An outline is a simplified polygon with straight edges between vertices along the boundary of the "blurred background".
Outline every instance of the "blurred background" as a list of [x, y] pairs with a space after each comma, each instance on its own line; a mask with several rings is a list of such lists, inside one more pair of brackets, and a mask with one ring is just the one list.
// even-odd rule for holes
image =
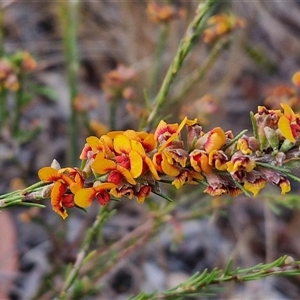
[[[1, 89], [0, 194], [19, 189], [38, 181], [37, 172], [41, 167], [49, 166], [54, 158], [63, 166], [79, 163], [78, 156], [87, 136], [104, 134], [109, 130], [138, 129], [148, 115], [144, 91], [152, 99], [158, 92], [165, 74], [183, 36], [197, 9], [198, 1], [77, 1], [10, 1], [1, 1], [0, 31], [1, 53], [0, 71]], [[170, 211], [168, 220], [153, 229], [148, 221], [152, 210], [159, 208], [163, 199], [150, 198], [144, 206], [125, 199], [111, 205], [118, 210], [104, 225], [93, 246], [103, 249], [103, 253], [81, 272], [80, 279], [71, 299], [125, 299], [142, 291], [162, 290], [175, 286], [197, 271], [225, 266], [231, 256], [236, 265], [243, 267], [252, 266], [260, 262], [269, 262], [284, 254], [300, 259], [299, 187], [295, 184], [292, 195], [282, 197], [278, 189], [272, 186], [260, 196], [252, 199], [243, 196], [233, 199], [227, 197], [213, 198], [188, 187], [176, 192], [166, 185], [165, 190], [176, 202]], [[279, 102], [288, 102], [296, 111], [300, 108], [299, 91], [292, 81], [292, 76], [300, 67], [300, 1], [253, 1], [234, 0], [221, 2], [213, 9], [213, 14], [224, 14], [228, 17], [223, 25], [229, 30], [219, 33], [216, 23], [211, 24], [212, 30], [200, 35], [170, 90], [167, 101], [159, 115], [171, 122], [180, 122], [183, 116], [199, 119], [206, 130], [219, 126], [236, 134], [247, 128], [251, 134], [250, 111], [256, 111], [258, 105], [279, 109]], [[0, 210], [0, 299], [52, 299], [62, 285], [66, 266], [74, 262], [85, 233], [95, 218], [98, 205], [92, 206], [88, 213], [74, 210], [65, 222], [47, 205], [46, 209], [20, 207]], [[217, 291], [213, 299], [298, 299], [300, 295], [300, 277], [280, 278], [274, 277], [239, 285], [232, 283]], [[123, 254], [117, 260], [115, 251]], [[128, 242], [135, 239], [136, 245]]]

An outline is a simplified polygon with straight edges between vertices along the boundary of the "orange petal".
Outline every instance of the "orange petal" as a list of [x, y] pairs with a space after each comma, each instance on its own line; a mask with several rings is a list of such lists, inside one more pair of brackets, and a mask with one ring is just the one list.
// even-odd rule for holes
[[86, 143], [82, 150], [80, 156], [78, 157], [82, 160], [86, 160], [87, 158], [88, 152], [92, 150], [91, 146], [87, 143]]
[[226, 137], [224, 131], [219, 127], [217, 127], [210, 131], [208, 136], [207, 141], [204, 146], [206, 152], [208, 153], [213, 150], [218, 150], [224, 145], [226, 141]]
[[175, 176], [179, 175], [180, 171], [178, 168], [173, 165], [169, 164], [169, 163], [166, 156], [164, 155], [163, 154], [162, 164], [161, 162], [162, 171], [167, 175], [173, 177], [177, 177]]
[[76, 174], [74, 180], [75, 181], [71, 184], [70, 185], [70, 189], [73, 194], [74, 194], [79, 190], [82, 188], [83, 188], [84, 182], [83, 178], [78, 174]]
[[298, 71], [293, 75], [292, 80], [293, 84], [299, 87], [300, 87], [300, 71]]
[[140, 192], [135, 193], [135, 195], [137, 199], [138, 203], [143, 203], [146, 197], [150, 194], [151, 190], [151, 187], [147, 185], [143, 186], [142, 186], [140, 190], [138, 191]]
[[157, 140], [158, 141], [160, 136], [166, 134], [164, 133], [168, 132], [170, 136], [171, 134], [176, 133], [176, 132], [178, 129], [178, 125], [177, 123], [173, 124], [167, 124], [165, 121], [161, 120], [156, 129], [154, 135], [155, 140]]
[[190, 154], [190, 162], [195, 171], [200, 172], [204, 171], [207, 175], [208, 174], [212, 172], [212, 167], [213, 166], [209, 165], [209, 158], [207, 154], [202, 150], [194, 149]]
[[167, 123], [165, 121], [161, 120], [158, 125], [155, 131], [154, 136], [155, 140], [158, 141], [159, 136], [165, 132], [166, 131]]
[[293, 143], [295, 143], [295, 139], [292, 132], [290, 122], [288, 118], [284, 115], [282, 116], [281, 116], [278, 122], [278, 127], [282, 135], [288, 140]]
[[201, 168], [204, 173], [209, 174], [212, 172], [212, 166], [209, 165], [209, 159], [207, 155], [202, 155], [201, 157], [200, 164]]
[[67, 187], [62, 183], [58, 181], [53, 185], [53, 187], [51, 193], [51, 203], [53, 210], [57, 213], [64, 219], [68, 216], [68, 215], [65, 209], [62, 204], [62, 196], [65, 194], [66, 190]]
[[154, 165], [157, 171], [161, 173], [163, 172], [161, 167], [162, 157], [162, 153], [155, 153], [152, 159]]
[[136, 185], [136, 182], [129, 171], [125, 168], [119, 165], [118, 164], [116, 170], [121, 173], [128, 182], [133, 185]]
[[144, 159], [145, 164], [147, 165], [154, 178], [157, 180], [160, 180], [160, 178], [158, 174], [154, 164], [150, 158], [147, 155]]
[[142, 140], [141, 142], [146, 152], [149, 152], [155, 149], [157, 144], [154, 137], [154, 134], [151, 133], [151, 134], [144, 132], [140, 132], [138, 133]]
[[97, 193], [94, 188], [83, 188], [76, 192], [74, 199], [75, 204], [79, 206], [80, 207], [88, 207], [91, 205], [92, 201], [96, 194]]
[[117, 185], [113, 183], [107, 183], [109, 182], [101, 183], [97, 182], [95, 183], [100, 183], [96, 185], [92, 188], [97, 192], [99, 192], [103, 190], [109, 190], [116, 187]]
[[58, 173], [58, 170], [55, 169], [51, 167], [43, 167], [38, 171], [38, 175], [41, 180], [41, 181], [46, 182], [52, 182], [56, 181], [61, 178], [61, 174]]
[[117, 198], [121, 198], [123, 196], [127, 197], [128, 199], [132, 199], [133, 195], [134, 192], [132, 187], [126, 187], [128, 188], [123, 188], [120, 190], [116, 189], [118, 188], [113, 188], [110, 190], [110, 194], [115, 197]]

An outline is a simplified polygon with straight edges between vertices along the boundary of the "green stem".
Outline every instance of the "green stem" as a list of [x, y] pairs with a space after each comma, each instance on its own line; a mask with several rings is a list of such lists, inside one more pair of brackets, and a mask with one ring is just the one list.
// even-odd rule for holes
[[108, 206], [102, 206], [100, 209], [95, 221], [91, 228], [86, 232], [84, 240], [80, 250], [76, 257], [76, 260], [64, 283], [59, 295], [58, 299], [62, 300], [65, 299], [69, 299], [67, 293], [68, 290], [73, 284], [76, 279], [79, 272], [82, 266], [83, 265], [88, 254], [88, 250], [90, 249], [91, 245], [95, 238], [95, 236], [100, 230], [106, 220], [111, 217], [114, 211], [108, 211]]
[[117, 107], [118, 99], [111, 99], [109, 103], [109, 119], [110, 129], [111, 131], [116, 130], [116, 119]]
[[13, 135], [16, 137], [20, 132], [21, 111], [22, 110], [23, 96], [24, 91], [23, 87], [24, 77], [21, 70], [21, 72], [18, 77], [19, 87], [19, 88], [16, 93], [15, 103], [15, 107], [13, 123], [12, 128]]
[[[0, 134], [1, 132], [1, 131], [6, 122], [7, 114], [6, 95], [6, 91], [2, 82], [0, 82]], [[0, 59], [2, 59], [4, 55], [4, 10], [1, 6], [0, 11]]]
[[265, 163], [257, 161], [256, 160], [256, 165], [259, 166], [271, 169], [284, 173], [284, 174], [289, 175], [288, 173], [291, 173], [291, 170], [287, 168], [273, 165], [269, 163]]
[[0, 83], [0, 133], [2, 129], [5, 126], [7, 118], [8, 112], [7, 113], [7, 108], [6, 97], [7, 93], [3, 83]]
[[230, 270], [232, 262], [231, 260], [224, 271], [216, 268], [209, 273], [207, 269], [200, 273], [196, 273], [183, 283], [171, 289], [161, 293], [155, 292], [150, 294], [142, 293], [136, 296], [130, 298], [130, 300], [134, 300], [141, 299], [145, 300], [170, 299], [181, 299], [190, 296], [200, 296], [208, 293], [212, 295], [216, 293], [217, 289], [211, 286], [214, 285], [229, 282], [242, 282], [261, 279], [265, 277], [277, 275], [284, 276], [296, 276], [300, 274], [300, 261], [293, 261], [288, 264], [288, 256], [284, 256], [268, 264], [262, 264], [262, 263], [250, 268], [242, 269], [238, 268], [234, 270]]
[[159, 91], [157, 95], [154, 100], [153, 108], [147, 120], [148, 127], [151, 128], [159, 111], [165, 103], [166, 99], [170, 86], [174, 80], [178, 73], [182, 65], [184, 60], [187, 56], [191, 49], [196, 39], [205, 28], [208, 15], [212, 8], [219, 0], [207, 0], [205, 4], [199, 4], [195, 17], [191, 23], [190, 23], [186, 32], [180, 43], [179, 47], [175, 56], [169, 68]]
[[22, 194], [24, 194], [36, 191], [36, 189], [37, 189], [46, 185], [48, 184], [42, 181], [38, 181], [40, 182], [35, 183], [28, 187], [22, 190]]
[[70, 99], [71, 114], [69, 123], [70, 141], [70, 164], [75, 166], [78, 162], [79, 149], [78, 138], [78, 113], [75, 108], [74, 103], [78, 95], [78, 75], [79, 63], [78, 50], [77, 35], [78, 13], [78, 9], [80, 0], [74, 1], [60, 1], [61, 12], [60, 19], [61, 19], [63, 36], [64, 44], [64, 53], [66, 61], [66, 65], [68, 82], [69, 87]]
[[0, 56], [1, 58], [4, 54], [4, 24], [5, 12], [3, 7], [0, 7]]
[[203, 79], [206, 74], [206, 73], [213, 65], [224, 48], [228, 46], [228, 40], [229, 39], [225, 38], [218, 41], [210, 52], [209, 55], [202, 65], [185, 80], [186, 82], [185, 84], [178, 95], [172, 99], [172, 103], [175, 103], [182, 99], [183, 97], [187, 95], [187, 94], [197, 82]]
[[150, 89], [151, 92], [155, 91], [158, 85], [160, 78], [160, 74], [162, 63], [163, 54], [166, 46], [166, 43], [169, 31], [169, 24], [162, 24], [160, 27], [159, 37], [157, 46], [155, 54], [154, 66], [153, 71], [151, 82]]

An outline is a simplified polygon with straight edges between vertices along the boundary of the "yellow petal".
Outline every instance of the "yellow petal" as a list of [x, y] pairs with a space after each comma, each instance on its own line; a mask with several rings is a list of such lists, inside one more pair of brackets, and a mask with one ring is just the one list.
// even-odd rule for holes
[[80, 207], [88, 207], [91, 205], [92, 201], [96, 194], [97, 193], [94, 188], [83, 188], [76, 192], [74, 199], [75, 204], [79, 206]]
[[281, 194], [284, 194], [290, 192], [291, 188], [290, 182], [287, 180], [282, 180], [279, 185], [281, 189]]
[[110, 131], [112, 132], [108, 132], [107, 135], [108, 136], [113, 139], [118, 135], [122, 134], [125, 132], [123, 131]]
[[137, 132], [133, 130], [128, 130], [124, 131], [123, 135], [124, 135], [130, 139], [131, 140], [135, 140], [139, 141], [140, 140], [139, 136]]
[[143, 157], [146, 155], [145, 151], [142, 144], [139, 142], [135, 140], [131, 140], [131, 145], [132, 149], [136, 151]]
[[145, 164], [147, 165], [154, 178], [157, 180], [160, 180], [160, 178], [158, 174], [154, 164], [150, 158], [147, 155], [144, 159]]
[[282, 135], [288, 140], [293, 143], [295, 143], [295, 139], [292, 132], [289, 119], [284, 115], [282, 116], [281, 116], [278, 122], [278, 127]]
[[122, 153], [129, 153], [131, 149], [131, 144], [130, 139], [126, 136], [122, 134], [118, 135], [117, 135], [114, 140], [114, 149], [117, 153], [121, 154]]
[[107, 151], [107, 149], [113, 149], [113, 142], [112, 138], [107, 135], [104, 135], [100, 137], [100, 142], [104, 150]]
[[100, 155], [98, 156], [97, 154], [95, 161], [93, 162], [91, 166], [94, 170], [96, 173], [101, 174], [105, 174], [111, 170], [115, 169], [117, 165], [116, 164], [114, 161], [103, 158], [104, 157]]
[[295, 85], [299, 87], [300, 87], [300, 71], [298, 71], [293, 75], [292, 80], [292, 81], [294, 84]]
[[173, 165], [169, 164], [169, 163], [166, 156], [164, 154], [163, 157], [161, 165], [163, 172], [167, 175], [173, 177], [177, 177], [175, 176], [179, 175], [180, 171], [178, 168]]
[[99, 138], [98, 138], [95, 136], [91, 136], [87, 138], [86, 141], [88, 145], [94, 149], [97, 149], [99, 145]]
[[65, 208], [62, 205], [62, 196], [65, 194], [66, 190], [66, 186], [62, 183], [58, 181], [53, 185], [53, 187], [51, 193], [51, 201], [52, 209], [57, 213], [64, 219], [68, 216], [68, 215]]
[[172, 182], [172, 186], [173, 185], [177, 188], [175, 189], [179, 189], [185, 184], [187, 176], [186, 175], [183, 171], [182, 173], [178, 175], [174, 181]]
[[286, 103], [281, 103], [281, 106], [284, 110], [284, 116], [287, 117], [290, 122], [295, 121], [296, 117], [295, 119], [295, 114], [291, 107]]
[[133, 150], [132, 149], [129, 153], [130, 167], [130, 172], [134, 179], [140, 176], [142, 172], [143, 168], [143, 160], [141, 156], [137, 151]]
[[244, 187], [246, 190], [251, 192], [255, 196], [257, 195], [262, 188], [264, 188], [267, 183], [267, 181], [263, 179], [260, 179], [253, 183], [251, 183], [247, 181], [244, 183]]

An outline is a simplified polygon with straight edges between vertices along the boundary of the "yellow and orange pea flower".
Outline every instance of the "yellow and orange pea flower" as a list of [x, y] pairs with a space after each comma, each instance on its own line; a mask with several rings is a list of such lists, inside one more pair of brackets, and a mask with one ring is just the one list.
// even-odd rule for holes
[[113, 183], [103, 183], [96, 181], [93, 187], [89, 188], [83, 188], [77, 191], [74, 197], [74, 203], [80, 207], [81, 207], [85, 208], [90, 206], [94, 198], [96, 198], [101, 205], [105, 205], [110, 199], [110, 195], [108, 191], [117, 186]]
[[128, 86], [134, 79], [136, 75], [136, 72], [132, 69], [127, 67], [122, 64], [119, 64], [116, 69], [112, 70], [105, 75], [104, 78], [103, 82], [101, 86], [104, 92], [104, 94], [108, 100], [115, 100], [121, 97], [125, 97], [127, 96], [131, 97], [133, 94], [133, 88], [131, 93], [126, 92], [126, 91], [129, 87]]
[[60, 215], [64, 220], [68, 215], [65, 207], [70, 208], [74, 206], [74, 194], [82, 188], [84, 184], [84, 177], [81, 171], [75, 168], [65, 168], [58, 170], [54, 168], [50, 167], [45, 167], [39, 170], [38, 175], [41, 180], [46, 183], [54, 183], [52, 188], [50, 197], [53, 210]]
[[295, 86], [300, 87], [300, 71], [298, 71], [294, 73], [292, 77], [292, 81]]
[[213, 16], [209, 18], [207, 23], [209, 27], [203, 31], [204, 38], [204, 42], [207, 43], [211, 43], [215, 42], [218, 38], [222, 37], [234, 30], [236, 29], [243, 28], [245, 25], [245, 21], [232, 15], [227, 15], [222, 13]]
[[281, 103], [281, 107], [283, 108], [284, 112], [280, 116], [278, 122], [278, 128], [283, 136], [285, 138], [292, 143], [296, 142], [295, 138], [299, 135], [300, 131], [300, 119], [299, 115], [295, 114], [294, 112], [289, 105], [285, 103]]
[[114, 156], [107, 159], [103, 153], [101, 152], [97, 155], [92, 165], [92, 167], [97, 173], [102, 175], [107, 173], [110, 171], [115, 171], [123, 175], [128, 182], [132, 184], [136, 184], [134, 178], [137, 178], [149, 171], [156, 180], [159, 180], [159, 177], [152, 161], [147, 154], [145, 147], [149, 151], [153, 150], [156, 144], [152, 135], [148, 136], [141, 134], [137, 134], [133, 131], [111, 133], [112, 139], [112, 145]]
[[148, 2], [147, 11], [148, 19], [154, 23], [164, 23], [169, 22], [173, 20], [185, 17], [186, 13], [186, 11], [182, 9], [177, 8], [173, 5], [162, 3], [157, 3], [153, 1]]

